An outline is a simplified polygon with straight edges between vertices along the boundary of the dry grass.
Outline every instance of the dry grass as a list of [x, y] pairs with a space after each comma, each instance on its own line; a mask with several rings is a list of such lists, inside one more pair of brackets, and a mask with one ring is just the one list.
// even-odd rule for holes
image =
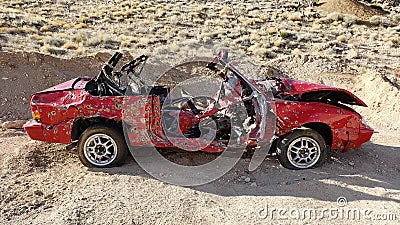
[[[139, 0], [126, 1], [122, 0], [104, 1], [77, 1], [69, 5], [66, 1], [26, 1], [22, 3], [16, 0], [9, 0], [0, 6], [4, 16], [0, 21], [0, 31], [4, 37], [0, 41], [3, 50], [14, 50], [41, 51], [45, 53], [68, 57], [105, 50], [154, 48], [191, 39], [195, 39], [207, 42], [213, 41], [239, 50], [246, 51], [264, 60], [272, 56], [277, 57], [291, 54], [296, 47], [302, 52], [307, 52], [313, 48], [313, 44], [324, 43], [335, 40], [340, 35], [335, 31], [350, 27], [347, 32], [355, 32], [358, 37], [369, 38], [370, 33], [367, 28], [361, 28], [357, 30], [350, 30], [352, 26], [356, 26], [361, 18], [341, 12], [334, 12], [319, 19], [314, 11], [308, 11], [304, 8], [296, 8], [295, 0], [284, 3], [280, 1], [261, 2], [253, 0], [245, 2], [239, 1], [223, 2], [209, 2], [205, 4], [200, 1], [191, 2], [189, 6], [185, 1], [177, 1], [172, 4], [161, 0], [144, 2]], [[388, 16], [377, 15], [371, 18], [371, 23], [378, 25], [377, 32], [385, 34], [387, 26], [391, 26], [400, 20], [400, 16], [395, 14]], [[394, 34], [385, 41], [390, 41], [396, 46], [399, 41]], [[382, 45], [382, 37], [371, 40], [377, 45]], [[294, 42], [300, 40], [307, 41], [308, 45], [300, 45]], [[356, 44], [361, 40], [356, 38], [350, 42]], [[308, 36], [303, 39], [305, 31]]]

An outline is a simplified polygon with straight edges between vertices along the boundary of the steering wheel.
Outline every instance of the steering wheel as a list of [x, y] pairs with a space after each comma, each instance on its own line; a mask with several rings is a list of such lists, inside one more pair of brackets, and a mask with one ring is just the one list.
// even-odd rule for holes
[[[121, 77], [125, 71], [129, 77], [129, 73], [133, 73], [137, 78], [137, 74], [141, 72], [145, 62], [148, 58], [148, 56], [142, 55], [136, 58], [130, 62], [123, 65], [119, 71], [112, 71], [122, 57], [122, 53], [116, 52], [102, 68], [98, 76], [96, 76], [95, 81], [98, 85], [99, 95], [105, 94], [118, 95], [124, 95], [125, 91], [125, 88], [121, 88]], [[134, 70], [141, 65], [140, 69], [137, 71]]]
[[203, 111], [211, 104], [216, 102], [214, 98], [204, 96], [200, 96], [198, 97], [191, 98], [187, 97], [182, 97], [168, 101], [164, 102], [164, 106], [162, 107], [172, 108], [176, 108], [173, 106], [175, 106], [180, 109], [189, 109], [196, 115], [200, 114]]
[[172, 99], [168, 100], [164, 102], [163, 107], [164, 108], [169, 109], [167, 108], [174, 109], [178, 109], [176, 108], [182, 109], [189, 108], [194, 114], [198, 114], [199, 112], [199, 111], [194, 104], [191, 99], [192, 98], [184, 97], [178, 97], [180, 98]]

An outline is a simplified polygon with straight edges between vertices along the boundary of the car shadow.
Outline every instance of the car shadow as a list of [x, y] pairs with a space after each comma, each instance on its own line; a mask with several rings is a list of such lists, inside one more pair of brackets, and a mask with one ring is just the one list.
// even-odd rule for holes
[[[324, 201], [335, 201], [340, 196], [344, 196], [349, 200], [380, 200], [400, 203], [400, 182], [398, 178], [400, 174], [400, 147], [380, 145], [369, 142], [359, 149], [353, 149], [345, 153], [332, 152], [326, 163], [322, 167], [305, 170], [290, 170], [281, 166], [274, 155], [268, 155], [262, 164], [255, 171], [249, 172], [248, 167], [251, 158], [247, 157], [241, 158], [237, 164], [227, 173], [215, 181], [199, 186], [185, 187], [194, 190], [222, 196], [288, 196], [306, 198], [312, 198]], [[104, 169], [89, 169], [93, 171], [99, 171], [111, 174], [118, 174], [148, 177], [154, 179], [133, 160], [129, 158], [124, 166]], [[216, 155], [210, 157], [209, 153], [178, 152], [175, 156], [187, 163], [203, 160], [208, 161]], [[379, 190], [385, 190], [385, 195], [373, 195], [370, 189]], [[170, 153], [173, 157], [175, 153]]]

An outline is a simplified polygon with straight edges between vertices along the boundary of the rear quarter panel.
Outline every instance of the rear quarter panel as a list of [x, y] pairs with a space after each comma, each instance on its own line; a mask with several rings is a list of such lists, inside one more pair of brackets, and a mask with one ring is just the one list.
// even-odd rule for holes
[[73, 122], [79, 119], [84, 119], [94, 117], [101, 117], [118, 121], [121, 120], [123, 100], [124, 96], [108, 96], [100, 97], [91, 95], [84, 90], [80, 89], [81, 90], [68, 90], [46, 93], [41, 93], [35, 94], [32, 98], [32, 102], [31, 106], [32, 110], [38, 109], [41, 116], [40, 121], [42, 125], [43, 135], [46, 141], [62, 143], [71, 143], [71, 133]]

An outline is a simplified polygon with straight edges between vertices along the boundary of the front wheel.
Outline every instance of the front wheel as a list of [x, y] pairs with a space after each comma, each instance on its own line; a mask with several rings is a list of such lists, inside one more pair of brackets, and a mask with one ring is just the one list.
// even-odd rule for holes
[[90, 167], [109, 167], [121, 165], [127, 155], [127, 147], [122, 133], [116, 129], [111, 127], [103, 126], [99, 126], [98, 125], [87, 128], [81, 136], [78, 145], [78, 155], [80, 160], [85, 166]]
[[279, 140], [278, 140], [276, 153], [278, 159], [282, 166], [286, 168], [295, 170], [302, 169], [314, 168], [320, 166], [325, 162], [327, 155], [327, 147], [324, 139], [319, 133], [312, 129], [306, 128], [300, 128], [292, 131], [283, 137]]

